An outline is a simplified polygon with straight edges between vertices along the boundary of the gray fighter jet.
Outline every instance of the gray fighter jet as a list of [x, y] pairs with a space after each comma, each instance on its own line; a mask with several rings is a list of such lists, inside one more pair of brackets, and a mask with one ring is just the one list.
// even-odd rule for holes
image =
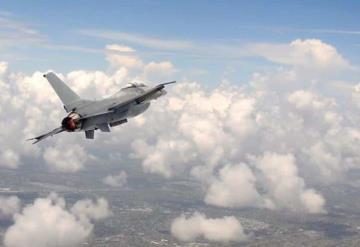
[[60, 133], [65, 131], [72, 132], [84, 131], [86, 139], [94, 139], [94, 131], [98, 129], [104, 132], [110, 132], [110, 127], [114, 127], [126, 123], [128, 118], [134, 117], [146, 111], [150, 105], [150, 101], [158, 98], [166, 94], [165, 85], [175, 83], [175, 81], [160, 84], [154, 87], [150, 88], [141, 83], [131, 83], [127, 85], [118, 92], [112, 96], [101, 100], [86, 100], [81, 98], [53, 73], [51, 72], [44, 75], [59, 97], [63, 104], [66, 112], [69, 113], [61, 122], [61, 126], [47, 133], [28, 140], [34, 140], [34, 144], [46, 138]]

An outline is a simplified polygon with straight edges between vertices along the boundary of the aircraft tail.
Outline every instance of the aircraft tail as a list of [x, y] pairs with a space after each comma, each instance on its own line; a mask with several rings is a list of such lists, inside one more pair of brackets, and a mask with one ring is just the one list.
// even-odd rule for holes
[[48, 72], [50, 73], [44, 74], [44, 76], [49, 82], [53, 88], [54, 90], [61, 100], [65, 107], [70, 105], [75, 102], [81, 100], [81, 98], [67, 85], [58, 77], [52, 72]]

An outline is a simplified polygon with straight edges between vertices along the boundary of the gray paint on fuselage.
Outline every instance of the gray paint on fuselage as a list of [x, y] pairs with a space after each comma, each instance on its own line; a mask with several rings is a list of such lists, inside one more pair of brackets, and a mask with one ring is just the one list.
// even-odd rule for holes
[[[117, 93], [110, 97], [101, 100], [93, 101], [89, 101], [77, 107], [74, 111], [82, 117], [88, 118], [84, 122], [81, 130], [89, 130], [97, 128], [97, 125], [115, 122], [124, 119], [134, 117], [142, 113], [147, 110], [150, 105], [150, 102], [146, 102], [139, 104], [135, 104], [125, 107], [127, 108], [117, 110], [113, 112], [108, 112], [108, 109], [113, 106], [117, 105], [122, 102], [129, 100], [135, 96], [140, 95], [144, 92], [146, 88], [123, 88]], [[92, 117], [88, 117], [89, 115], [97, 115], [96, 116]], [[95, 114], [99, 113], [100, 115]]]

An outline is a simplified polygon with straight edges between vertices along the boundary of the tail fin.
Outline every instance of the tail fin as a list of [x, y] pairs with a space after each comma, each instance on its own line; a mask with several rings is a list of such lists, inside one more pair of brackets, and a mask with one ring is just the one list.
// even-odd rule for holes
[[65, 107], [81, 99], [76, 93], [59, 78], [52, 72], [50, 72], [44, 75], [44, 76], [49, 82], [61, 100]]

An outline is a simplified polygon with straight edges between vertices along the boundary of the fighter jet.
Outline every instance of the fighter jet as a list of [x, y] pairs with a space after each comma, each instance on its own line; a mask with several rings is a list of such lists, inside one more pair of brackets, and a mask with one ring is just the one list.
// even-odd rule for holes
[[126, 123], [130, 117], [134, 117], [146, 111], [150, 105], [150, 101], [154, 100], [166, 94], [165, 85], [174, 83], [177, 81], [162, 83], [150, 88], [142, 83], [130, 83], [124, 87], [118, 92], [110, 97], [99, 100], [87, 100], [80, 97], [68, 86], [61, 79], [51, 72], [44, 75], [62, 102], [65, 110], [69, 114], [61, 121], [61, 126], [45, 134], [29, 139], [34, 140], [33, 145], [46, 138], [64, 132], [75, 132], [84, 131], [86, 139], [94, 139], [94, 132], [98, 129], [104, 132], [110, 132], [110, 127], [114, 127]]

